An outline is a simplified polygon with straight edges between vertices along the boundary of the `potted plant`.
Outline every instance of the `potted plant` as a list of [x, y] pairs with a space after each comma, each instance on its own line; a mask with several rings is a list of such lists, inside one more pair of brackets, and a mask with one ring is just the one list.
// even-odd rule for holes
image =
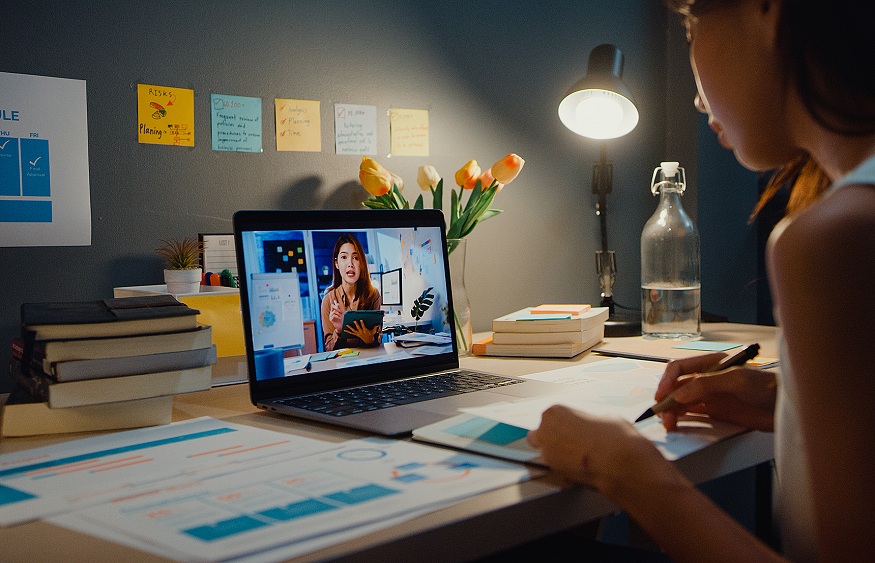
[[200, 266], [200, 259], [202, 248], [202, 243], [192, 237], [187, 237], [181, 240], [177, 239], [162, 240], [156, 252], [163, 261], [165, 266], [164, 275], [168, 293], [173, 294], [198, 293], [203, 271]]

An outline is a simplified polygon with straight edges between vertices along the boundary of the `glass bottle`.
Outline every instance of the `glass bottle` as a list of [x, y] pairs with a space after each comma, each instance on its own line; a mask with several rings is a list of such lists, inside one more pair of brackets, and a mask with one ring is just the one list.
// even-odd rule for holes
[[683, 168], [676, 162], [663, 162], [654, 171], [651, 183], [651, 190], [654, 196], [659, 194], [660, 200], [655, 212], [644, 226], [641, 237], [642, 334], [646, 338], [662, 338], [693, 339], [701, 337], [700, 319], [701, 315], [700, 244], [697, 229], [681, 205], [681, 196], [685, 188], [685, 176]]

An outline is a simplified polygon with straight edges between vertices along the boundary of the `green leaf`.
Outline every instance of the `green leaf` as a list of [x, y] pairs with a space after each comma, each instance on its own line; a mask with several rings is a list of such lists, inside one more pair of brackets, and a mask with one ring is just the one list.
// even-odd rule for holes
[[362, 202], [362, 205], [368, 208], [373, 209], [386, 209], [389, 207], [385, 203], [373, 199], [369, 199]]
[[423, 209], [424, 201], [423, 195], [421, 193], [414, 204], [413, 208], [416, 209]]
[[[458, 222], [460, 209], [459, 206], [459, 196], [455, 189], [451, 189], [451, 194], [450, 224], [451, 228]], [[448, 231], [448, 237], [451, 238], [459, 238], [455, 236], [450, 236]]]
[[484, 192], [480, 180], [478, 180], [475, 186], [471, 191], [465, 210], [473, 208], [477, 203], [480, 199]]
[[414, 303], [411, 309], [411, 314], [417, 322], [431, 306], [433, 304], [434, 294], [430, 293], [433, 287], [425, 289], [419, 297], [414, 300]]
[[433, 195], [432, 208], [435, 209], [442, 210], [443, 196], [443, 179], [441, 178], [438, 183], [436, 187], [432, 189], [432, 197]]

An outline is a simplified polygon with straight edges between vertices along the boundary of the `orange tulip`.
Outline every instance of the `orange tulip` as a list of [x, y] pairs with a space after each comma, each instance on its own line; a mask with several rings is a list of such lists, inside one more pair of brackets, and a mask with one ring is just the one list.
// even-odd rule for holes
[[[482, 173], [479, 178], [481, 185], [484, 190], [488, 188], [496, 181], [493, 174], [493, 173], [491, 168]], [[497, 182], [498, 187], [497, 192], [500, 191], [503, 186], [503, 184]]]
[[516, 154], [509, 154], [498, 161], [491, 167], [492, 173], [497, 181], [502, 184], [508, 184], [514, 180], [520, 172], [526, 162]]
[[441, 179], [441, 178], [434, 166], [428, 165], [423, 165], [419, 167], [417, 178], [417, 182], [421, 189], [425, 191], [436, 186]]
[[461, 188], [470, 190], [473, 189], [481, 173], [481, 169], [475, 160], [471, 160], [457, 171], [455, 175], [456, 184]]
[[387, 194], [391, 190], [393, 183], [393, 179], [391, 173], [370, 157], [364, 156], [361, 163], [359, 175], [360, 181], [364, 188], [373, 196], [379, 196]]

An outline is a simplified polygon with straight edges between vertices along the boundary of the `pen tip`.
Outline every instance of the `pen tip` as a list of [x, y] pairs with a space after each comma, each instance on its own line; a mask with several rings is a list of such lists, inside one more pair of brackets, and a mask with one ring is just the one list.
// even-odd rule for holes
[[653, 408], [648, 408], [646, 411], [635, 420], [635, 423], [642, 421], [648, 418], [649, 418], [655, 414], [652, 409]]

